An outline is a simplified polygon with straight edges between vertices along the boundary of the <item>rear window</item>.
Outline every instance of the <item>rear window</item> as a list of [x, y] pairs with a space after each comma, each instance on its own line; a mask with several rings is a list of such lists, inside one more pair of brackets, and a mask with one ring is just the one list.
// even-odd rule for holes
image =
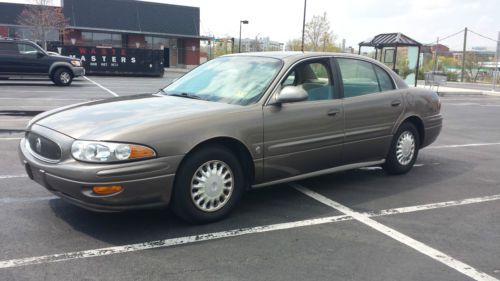
[[0, 55], [4, 55], [7, 54], [11, 55], [18, 54], [18, 50], [15, 44], [8, 42], [0, 42]]

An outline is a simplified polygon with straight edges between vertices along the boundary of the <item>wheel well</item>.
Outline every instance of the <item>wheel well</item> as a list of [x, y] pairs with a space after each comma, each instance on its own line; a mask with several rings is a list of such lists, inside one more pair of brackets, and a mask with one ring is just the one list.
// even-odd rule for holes
[[423, 143], [425, 138], [425, 132], [423, 122], [420, 118], [415, 116], [412, 116], [404, 120], [404, 122], [408, 122], [414, 125], [416, 128], [419, 134], [419, 143], [421, 147]]
[[74, 75], [72, 71], [69, 67], [65, 66], [57, 66], [56, 68], [55, 66], [49, 75], [50, 78], [52, 79], [56, 71], [60, 69], [67, 69], [73, 79], [74, 77]]
[[248, 180], [248, 184], [247, 189], [250, 188], [251, 184], [254, 180], [255, 174], [255, 168], [253, 163], [253, 159], [249, 151], [245, 145], [238, 140], [228, 137], [219, 137], [210, 139], [198, 144], [192, 149], [188, 153], [184, 159], [185, 159], [192, 153], [197, 150], [210, 145], [216, 144], [221, 145], [229, 149], [238, 159], [241, 162], [243, 171]]

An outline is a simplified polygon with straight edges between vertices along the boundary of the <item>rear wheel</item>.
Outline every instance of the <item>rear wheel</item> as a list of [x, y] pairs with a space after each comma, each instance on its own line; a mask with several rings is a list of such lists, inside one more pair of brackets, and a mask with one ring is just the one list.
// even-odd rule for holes
[[207, 223], [219, 220], [228, 215], [235, 206], [243, 194], [245, 178], [237, 157], [228, 150], [222, 146], [217, 145], [213, 145], [198, 150], [188, 156], [177, 172], [173, 196], [171, 201], [173, 211], [180, 217], [192, 223]]
[[61, 86], [67, 86], [71, 85], [73, 78], [72, 74], [68, 69], [64, 68], [58, 68], [54, 73], [52, 77], [52, 80], [56, 85]]
[[383, 166], [386, 171], [391, 174], [403, 174], [408, 172], [413, 166], [417, 158], [420, 144], [418, 131], [414, 125], [408, 122], [404, 122], [400, 127], [394, 136], [389, 153]]

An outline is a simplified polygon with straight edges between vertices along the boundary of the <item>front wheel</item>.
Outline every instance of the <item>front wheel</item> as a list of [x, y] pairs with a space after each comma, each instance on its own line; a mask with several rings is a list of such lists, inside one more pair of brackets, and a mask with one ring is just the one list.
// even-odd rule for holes
[[68, 69], [64, 68], [60, 68], [55, 71], [53, 76], [52, 79], [55, 84], [59, 86], [67, 86], [71, 85], [73, 78], [72, 74]]
[[171, 202], [173, 211], [180, 217], [192, 223], [207, 223], [216, 221], [221, 219], [228, 215], [235, 206], [243, 194], [245, 183], [245, 178], [237, 157], [223, 146], [213, 145], [208, 147], [202, 148], [189, 155], [177, 172], [173, 194]]
[[414, 125], [408, 122], [404, 122], [400, 127], [394, 136], [389, 153], [383, 166], [384, 169], [390, 174], [403, 174], [408, 172], [413, 166], [417, 158], [419, 149], [419, 135], [417, 130]]

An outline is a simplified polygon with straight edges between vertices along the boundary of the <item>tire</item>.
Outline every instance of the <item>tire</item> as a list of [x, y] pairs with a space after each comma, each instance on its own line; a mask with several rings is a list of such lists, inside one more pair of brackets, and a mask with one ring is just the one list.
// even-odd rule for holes
[[66, 68], [59, 68], [58, 70], [57, 68], [52, 77], [52, 80], [56, 85], [61, 86], [67, 86], [71, 85], [73, 78], [71, 71]]
[[388, 173], [396, 175], [400, 174], [404, 174], [411, 170], [418, 156], [420, 144], [420, 140], [418, 131], [414, 125], [408, 122], [404, 122], [398, 129], [393, 138], [389, 152], [385, 162], [382, 166]]
[[[241, 198], [243, 194], [245, 185], [245, 177], [241, 166], [237, 157], [223, 146], [217, 145], [213, 145], [196, 150], [181, 164], [181, 166], [176, 174], [173, 193], [171, 201], [171, 206], [174, 213], [181, 218], [191, 223], [200, 224], [214, 222], [219, 220], [229, 215]], [[219, 174], [211, 172], [210, 168], [220, 173]], [[202, 171], [209, 174], [202, 175]], [[209, 188], [204, 188], [207, 184]], [[229, 177], [233, 180], [228, 181]], [[202, 197], [207, 199], [202, 200]]]

